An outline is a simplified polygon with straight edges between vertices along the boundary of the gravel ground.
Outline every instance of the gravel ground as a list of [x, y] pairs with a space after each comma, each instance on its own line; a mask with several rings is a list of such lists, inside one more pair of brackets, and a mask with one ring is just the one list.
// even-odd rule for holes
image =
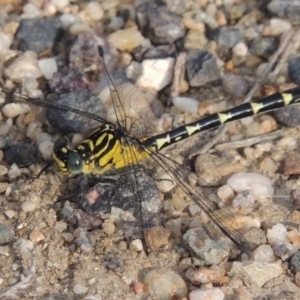
[[[249, 118], [229, 124], [224, 132], [218, 135], [219, 129], [196, 135], [183, 142], [172, 145], [163, 152], [194, 172], [200, 181], [214, 187], [203, 187], [204, 196], [216, 198], [220, 208], [231, 206], [240, 230], [254, 247], [252, 258], [240, 252], [208, 219], [206, 215], [179, 189], [166, 180], [155, 180], [142, 174], [152, 195], [163, 208], [166, 227], [170, 229], [175, 262], [167, 272], [158, 274], [144, 252], [135, 216], [133, 196], [124, 174], [118, 174], [117, 184], [92, 185], [74, 200], [57, 202], [59, 197], [71, 194], [79, 183], [77, 179], [67, 181], [50, 167], [38, 178], [34, 178], [50, 160], [54, 142], [58, 137], [67, 136], [73, 145], [79, 143], [86, 132], [100, 123], [69, 112], [32, 106], [7, 92], [16, 88], [30, 97], [46, 97], [51, 101], [95, 114], [100, 118], [114, 122], [116, 118], [97, 48], [102, 47], [108, 72], [112, 75], [130, 121], [125, 128], [134, 136], [142, 137], [165, 131], [240, 104], [249, 99], [262, 97], [291, 88], [300, 83], [299, 28], [300, 1], [221, 1], [195, 0], [155, 2], [149, 1], [36, 1], [1, 0], [0, 5], [0, 55], [1, 85], [6, 91], [0, 98], [2, 109], [0, 121], [0, 299], [212, 299], [300, 299], [300, 256], [299, 167], [300, 111], [296, 105], [269, 114]], [[85, 205], [94, 193], [102, 194], [96, 210]], [[108, 201], [114, 205], [110, 212], [105, 210]], [[156, 179], [166, 178], [166, 174], [156, 175]], [[85, 207], [85, 211], [79, 209], [78, 203]]]

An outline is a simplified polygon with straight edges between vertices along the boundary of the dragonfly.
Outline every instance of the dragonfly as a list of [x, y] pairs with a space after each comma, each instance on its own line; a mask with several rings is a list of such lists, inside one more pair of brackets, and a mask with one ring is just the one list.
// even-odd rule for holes
[[[237, 226], [233, 213], [230, 209], [217, 209], [216, 204], [210, 200], [204, 189], [197, 183], [197, 179], [189, 171], [174, 160], [160, 153], [161, 150], [167, 147], [201, 132], [212, 129], [229, 122], [297, 103], [300, 101], [300, 88], [298, 87], [279, 93], [223, 111], [163, 133], [146, 137], [136, 137], [130, 133], [130, 128], [141, 125], [136, 120], [126, 114], [127, 109], [122, 100], [123, 94], [121, 81], [118, 77], [114, 78], [107, 70], [105, 63], [102, 63], [111, 96], [116, 117], [116, 124], [92, 113], [43, 99], [26, 96], [17, 92], [13, 92], [14, 100], [29, 103], [35, 105], [74, 113], [99, 122], [99, 127], [93, 130], [87, 136], [80, 144], [73, 148], [69, 144], [68, 140], [64, 138], [57, 139], [53, 148], [52, 158], [58, 172], [66, 176], [80, 176], [79, 194], [88, 178], [100, 178], [107, 174], [125, 170], [127, 182], [135, 198], [136, 214], [146, 253], [150, 261], [155, 268], [164, 270], [170, 267], [171, 262], [168, 261], [171, 231], [163, 226], [164, 221], [159, 211], [153, 209], [150, 190], [144, 177], [144, 165], [147, 168], [158, 167], [165, 171], [178, 187], [203, 210], [228, 238], [244, 252], [251, 256], [251, 246]], [[103, 61], [104, 54], [103, 49], [98, 47], [99, 55]], [[138, 131], [143, 132], [142, 126]]]

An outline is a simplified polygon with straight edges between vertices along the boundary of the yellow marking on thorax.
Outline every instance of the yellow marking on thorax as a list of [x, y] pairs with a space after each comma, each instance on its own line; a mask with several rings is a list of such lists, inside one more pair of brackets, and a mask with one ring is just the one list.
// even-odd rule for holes
[[221, 123], [222, 124], [231, 119], [232, 115], [231, 117], [231, 113], [226, 114], [222, 113], [219, 113], [218, 116]]
[[195, 126], [187, 126], [185, 127], [187, 132], [190, 137], [195, 131], [200, 130], [200, 125], [198, 124]]
[[282, 95], [285, 105], [289, 105], [290, 103], [293, 99], [293, 95], [288, 93], [284, 93], [280, 94]]
[[159, 151], [165, 144], [170, 143], [170, 135], [168, 134], [165, 138], [161, 138], [156, 140], [156, 144]]
[[263, 104], [259, 103], [256, 103], [252, 102], [251, 104], [250, 102], [253, 112], [255, 113], [253, 114], [257, 114], [263, 107]]

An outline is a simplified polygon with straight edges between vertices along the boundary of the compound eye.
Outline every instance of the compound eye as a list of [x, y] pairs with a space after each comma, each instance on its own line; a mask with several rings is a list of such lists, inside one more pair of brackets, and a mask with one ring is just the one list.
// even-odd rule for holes
[[69, 153], [67, 161], [67, 168], [69, 172], [74, 174], [78, 174], [82, 172], [83, 164], [82, 159], [78, 153], [71, 151], [73, 152], [69, 152]]

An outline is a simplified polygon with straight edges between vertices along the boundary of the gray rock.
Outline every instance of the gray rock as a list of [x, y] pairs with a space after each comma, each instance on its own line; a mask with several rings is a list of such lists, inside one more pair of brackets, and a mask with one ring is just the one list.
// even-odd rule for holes
[[11, 165], [11, 164], [15, 163], [20, 167], [26, 167], [32, 164], [35, 164], [37, 160], [38, 150], [37, 146], [25, 143], [20, 143], [11, 147], [6, 151], [4, 156], [7, 163]]
[[11, 241], [14, 235], [14, 231], [8, 225], [0, 223], [0, 245], [6, 244], [7, 243]]

